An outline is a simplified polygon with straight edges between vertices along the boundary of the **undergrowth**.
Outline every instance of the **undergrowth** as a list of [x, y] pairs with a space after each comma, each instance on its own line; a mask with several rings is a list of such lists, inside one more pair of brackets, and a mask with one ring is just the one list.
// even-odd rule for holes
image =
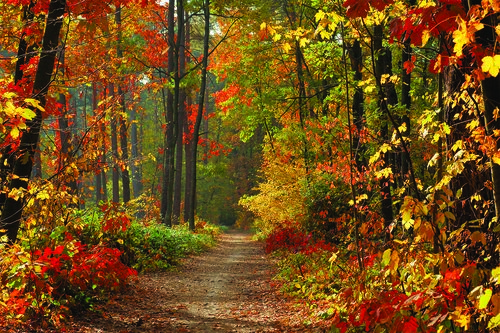
[[425, 244], [418, 246], [407, 246], [406, 251], [397, 251], [390, 248], [365, 251], [359, 259], [353, 246], [334, 246], [315, 239], [288, 222], [277, 228], [266, 237], [266, 249], [277, 259], [278, 271], [274, 281], [284, 293], [294, 297], [308, 309], [310, 317], [305, 320], [321, 322], [333, 332], [405, 332], [409, 333], [426, 332], [495, 332], [496, 317], [492, 316], [497, 310], [498, 302], [492, 295], [492, 290], [499, 284], [500, 270], [495, 269], [489, 274], [472, 261], [465, 261], [452, 267], [454, 257], [450, 256], [450, 266], [444, 265], [424, 251]]
[[217, 227], [202, 221], [197, 222], [197, 231], [193, 233], [184, 225], [169, 228], [152, 220], [143, 220], [132, 218], [125, 208], [119, 205], [110, 206], [104, 205], [98, 210], [90, 209], [84, 211], [66, 208], [64, 212], [70, 212], [62, 219], [51, 219], [33, 215], [25, 221], [23, 229], [17, 242], [11, 245], [0, 243], [0, 330], [19, 326], [21, 330], [36, 330], [50, 327], [63, 330], [68, 318], [79, 311], [95, 309], [99, 305], [105, 302], [111, 293], [122, 291], [137, 277], [138, 272], [143, 272], [167, 269], [178, 263], [180, 259], [191, 254], [198, 253], [215, 244], [218, 234], [222, 231]]

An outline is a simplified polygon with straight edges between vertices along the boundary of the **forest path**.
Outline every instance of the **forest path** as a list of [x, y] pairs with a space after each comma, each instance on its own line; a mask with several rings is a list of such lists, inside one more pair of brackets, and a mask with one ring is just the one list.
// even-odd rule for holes
[[176, 272], [165, 272], [140, 276], [137, 285], [128, 293], [121, 295], [106, 307], [102, 316], [93, 315], [76, 321], [75, 326], [81, 332], [139, 333], [148, 332], [239, 332], [245, 333], [254, 332], [323, 332], [322, 328], [306, 327], [301, 324], [300, 314], [289, 306], [286, 300], [278, 295], [270, 285], [273, 265], [265, 255], [262, 245], [252, 240], [249, 233], [238, 231], [230, 231], [222, 236], [218, 246], [200, 256], [189, 258]]

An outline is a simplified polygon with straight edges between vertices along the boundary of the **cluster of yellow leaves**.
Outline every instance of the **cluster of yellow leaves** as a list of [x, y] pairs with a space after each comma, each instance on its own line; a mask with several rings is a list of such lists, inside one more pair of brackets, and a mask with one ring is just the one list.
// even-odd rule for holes
[[328, 40], [334, 34], [338, 24], [342, 22], [343, 18], [335, 12], [326, 13], [321, 10], [316, 13], [315, 18], [316, 22], [318, 22], [318, 26], [314, 34], [315, 36], [319, 36], [323, 39]]
[[[0, 105], [0, 133], [5, 133], [8, 131], [12, 138], [18, 138], [20, 131], [26, 128], [25, 121], [33, 119], [37, 114], [32, 110], [37, 109], [44, 111], [37, 100], [30, 98], [23, 99], [23, 106], [19, 106], [17, 101], [18, 97], [14, 92], [7, 92], [2, 95]], [[20, 119], [20, 121], [11, 121], [14, 119]], [[8, 128], [6, 128], [5, 124], [9, 124]]]
[[466, 21], [459, 16], [457, 17], [458, 25], [458, 29], [453, 32], [454, 50], [455, 54], [459, 57], [463, 55], [462, 51], [465, 46], [475, 41], [475, 33], [480, 30], [484, 28], [483, 24], [479, 22], [470, 20]]
[[488, 73], [492, 76], [495, 77], [499, 74], [500, 68], [500, 55], [495, 55], [493, 56], [487, 56], [483, 57], [482, 62], [482, 71]]

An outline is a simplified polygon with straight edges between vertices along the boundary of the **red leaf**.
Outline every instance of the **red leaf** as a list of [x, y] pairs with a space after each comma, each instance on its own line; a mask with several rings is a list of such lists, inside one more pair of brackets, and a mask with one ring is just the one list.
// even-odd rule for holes
[[414, 56], [412, 56], [411, 60], [407, 61], [404, 62], [403, 66], [407, 73], [408, 74], [410, 74], [413, 70], [415, 67], [415, 63], [416, 57]]
[[387, 6], [393, 3], [393, 0], [375, 0], [371, 1], [363, 0], [346, 0], [343, 5], [347, 10], [346, 15], [351, 18], [360, 17], [365, 18], [370, 8], [370, 6], [380, 11], [384, 10]]
[[416, 333], [418, 330], [419, 325], [415, 317], [412, 316], [404, 325], [403, 328], [403, 332], [408, 333]]

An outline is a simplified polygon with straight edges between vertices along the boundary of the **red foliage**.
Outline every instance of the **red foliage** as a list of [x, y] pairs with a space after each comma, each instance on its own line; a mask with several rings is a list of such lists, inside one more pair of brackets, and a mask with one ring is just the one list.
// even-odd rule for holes
[[364, 0], [358, 1], [360, 0], [346, 0], [343, 5], [347, 10], [346, 15], [351, 18], [360, 17], [364, 18], [367, 16], [370, 6], [380, 11], [384, 10], [386, 7], [394, 2], [393, 0], [376, 0], [370, 1]]
[[286, 223], [285, 225], [277, 228], [266, 238], [266, 252], [269, 253], [279, 250], [285, 250], [292, 253], [299, 253], [310, 254], [322, 251], [333, 251], [334, 247], [323, 240], [315, 241], [312, 237], [311, 233], [306, 234], [290, 224], [291, 223]]
[[73, 267], [69, 273], [69, 279], [72, 285], [77, 286], [81, 291], [89, 290], [97, 286], [101, 289], [108, 290], [120, 289], [125, 283], [129, 277], [137, 275], [135, 270], [127, 266], [120, 261], [121, 252], [117, 249], [113, 249], [101, 246], [93, 246], [86, 250], [82, 246], [80, 251], [73, 257]]

